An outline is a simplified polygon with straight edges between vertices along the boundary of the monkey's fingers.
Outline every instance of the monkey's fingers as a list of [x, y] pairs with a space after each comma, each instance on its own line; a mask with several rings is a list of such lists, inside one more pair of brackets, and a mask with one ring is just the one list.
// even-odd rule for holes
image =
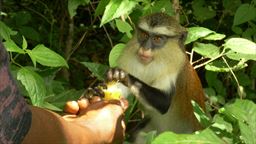
[[127, 77], [127, 73], [122, 70], [118, 68], [112, 68], [108, 70], [107, 75], [107, 81], [116, 81], [125, 82]]
[[83, 97], [91, 99], [89, 98], [91, 98], [95, 96], [104, 97], [104, 94], [103, 89], [106, 89], [104, 87], [98, 86], [93, 88], [90, 87], [87, 89]]

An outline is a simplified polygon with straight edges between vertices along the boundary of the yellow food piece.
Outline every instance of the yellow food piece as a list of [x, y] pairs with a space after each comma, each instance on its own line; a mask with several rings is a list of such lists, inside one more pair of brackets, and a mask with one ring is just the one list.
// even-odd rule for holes
[[107, 89], [103, 89], [103, 91], [105, 95], [104, 99], [107, 100], [116, 99], [120, 99], [121, 95], [121, 89], [118, 88], [116, 84], [116, 82], [110, 82], [108, 83], [107, 84]]

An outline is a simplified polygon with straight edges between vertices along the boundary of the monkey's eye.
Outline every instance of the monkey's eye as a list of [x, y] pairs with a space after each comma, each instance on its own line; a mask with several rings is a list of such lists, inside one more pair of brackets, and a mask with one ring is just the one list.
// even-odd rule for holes
[[160, 44], [162, 41], [162, 37], [158, 36], [154, 36], [153, 39], [154, 43], [156, 44]]
[[147, 39], [149, 37], [148, 33], [144, 32], [140, 32], [142, 33], [140, 34], [142, 39]]

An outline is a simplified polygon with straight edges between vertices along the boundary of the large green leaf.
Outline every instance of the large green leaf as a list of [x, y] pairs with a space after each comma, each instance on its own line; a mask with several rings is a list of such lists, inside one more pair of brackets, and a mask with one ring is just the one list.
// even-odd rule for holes
[[63, 66], [68, 67], [68, 65], [64, 58], [55, 52], [41, 44], [37, 45], [33, 50], [32, 49], [30, 55], [32, 55], [32, 56], [36, 61], [37, 62], [43, 65], [53, 67], [58, 67]]
[[201, 21], [205, 21], [205, 20], [213, 18], [216, 14], [216, 11], [207, 4], [205, 0], [194, 0], [192, 4], [193, 12], [193, 14], [197, 20], [203, 22]]
[[20, 33], [26, 37], [28, 39], [34, 40], [38, 42], [40, 41], [40, 35], [37, 31], [37, 30], [32, 27], [26, 26], [21, 26], [23, 27], [19, 27], [19, 29]]
[[43, 78], [38, 74], [30, 69], [25, 67], [24, 67], [20, 69], [17, 74], [17, 79], [21, 81], [21, 82], [24, 86], [28, 93], [30, 98], [33, 105], [37, 106], [41, 106], [43, 102], [43, 98], [45, 97], [46, 93], [46, 89]]
[[256, 142], [256, 112], [256, 104], [251, 101], [247, 100], [243, 100], [237, 99], [235, 102], [235, 103], [225, 106], [225, 109], [223, 113], [224, 114], [228, 116], [232, 116], [237, 120], [238, 120], [241, 133], [241, 139], [245, 141], [246, 144], [255, 144]]
[[247, 54], [254, 55], [256, 58], [256, 43], [253, 42], [243, 38], [231, 38], [227, 40], [224, 45], [225, 48], [228, 48], [236, 52], [243, 54]]
[[10, 36], [12, 35], [16, 35], [18, 33], [16, 31], [12, 31], [9, 27], [5, 25], [6, 24], [1, 21], [0, 22], [0, 37], [1, 37], [5, 40], [10, 40]]
[[14, 18], [16, 26], [19, 26], [28, 24], [31, 19], [31, 13], [27, 11], [17, 11], [19, 12], [15, 12], [14, 15], [13, 20]]
[[88, 68], [92, 73], [92, 74], [98, 78], [99, 80], [103, 80], [105, 79], [105, 75], [108, 69], [108, 66], [96, 63], [88, 62], [81, 62], [81, 64], [82, 64]]
[[117, 60], [122, 51], [125, 47], [125, 44], [121, 43], [120, 43], [116, 45], [112, 48], [112, 49], [109, 55], [109, 63], [110, 67], [116, 67], [117, 65]]
[[242, 59], [245, 59], [247, 61], [248, 60], [252, 60], [256, 61], [256, 57], [255, 54], [246, 54], [235, 52], [231, 50], [227, 52], [226, 55], [227, 57], [233, 60], [237, 60], [238, 61]]
[[196, 102], [192, 100], [191, 102], [193, 107], [194, 113], [197, 119], [203, 127], [207, 127], [211, 125], [211, 123], [210, 119], [205, 113], [202, 109]]
[[[219, 72], [230, 72], [230, 69], [229, 68], [224, 61], [220, 60], [216, 60], [206, 65], [205, 68], [210, 71]], [[234, 61], [230, 61], [229, 64], [230, 68], [234, 71], [240, 70], [246, 67], [247, 65], [244, 60], [242, 60], [238, 62]]]
[[212, 34], [211, 34], [208, 36], [204, 37], [204, 39], [209, 40], [221, 40], [226, 37], [224, 34], [214, 33]]
[[234, 26], [247, 22], [256, 18], [256, 7], [255, 9], [254, 5], [246, 4], [242, 4], [237, 10], [234, 17], [234, 21], [233, 24]]
[[172, 132], [165, 132], [161, 134], [157, 137], [155, 139], [152, 143], [155, 144], [165, 144], [169, 143], [186, 144], [199, 144], [197, 143], [206, 144], [224, 144], [225, 142], [220, 139], [214, 132], [207, 128], [207, 129], [204, 130], [198, 133], [194, 134], [176, 134]]
[[4, 42], [4, 46], [6, 47], [7, 51], [12, 52], [16, 52], [21, 54], [25, 54], [25, 51], [18, 47], [15, 42], [10, 39], [8, 39], [8, 40]]
[[46, 102], [44, 102], [42, 106], [44, 108], [54, 111], [59, 111], [59, 112], [63, 111], [64, 107], [62, 108], [60, 108], [50, 103]]
[[[69, 89], [71, 90], [67, 90], [60, 93], [56, 95], [55, 94], [50, 96], [45, 99], [46, 102], [54, 106], [60, 108], [58, 109], [63, 109], [66, 102], [71, 100], [75, 100], [79, 99], [84, 91], [85, 90], [80, 90], [78, 91], [74, 89]], [[54, 108], [53, 106], [51, 109]]]
[[129, 15], [129, 14], [136, 5], [138, 2], [139, 1], [131, 0], [110, 0], [110, 1], [106, 7], [105, 11], [104, 12], [100, 26], [101, 26], [110, 21], [114, 19], [123, 15]]
[[237, 9], [241, 4], [241, 0], [231, 0], [233, 1], [227, 0], [224, 0], [222, 1], [223, 5], [224, 9], [225, 7], [225, 11], [227, 11], [232, 14], [234, 14]]
[[73, 18], [76, 14], [76, 10], [79, 5], [84, 5], [89, 3], [91, 1], [89, 0], [68, 0], [68, 11], [71, 18]]
[[201, 55], [206, 57], [209, 58], [214, 58], [220, 55], [220, 48], [212, 44], [196, 43], [194, 47], [193, 46], [193, 50]]
[[133, 29], [130, 25], [130, 24], [125, 21], [119, 20], [121, 19], [117, 19], [115, 20], [116, 24], [117, 28], [118, 28], [119, 32], [126, 33], [126, 34], [128, 37], [129, 38], [133, 37], [132, 36], [131, 32]]
[[212, 33], [214, 33], [214, 31], [208, 29], [203, 27], [191, 27], [189, 28], [188, 29], [188, 36], [185, 42], [185, 44], [188, 44], [192, 42], [197, 40], [198, 39], [206, 36]]
[[147, 14], [159, 12], [164, 12], [168, 14], [169, 15], [174, 15], [173, 7], [172, 6], [172, 2], [167, 0], [159, 0], [155, 1], [152, 1], [152, 3], [149, 3], [149, 6], [147, 10], [143, 10], [143, 12], [147, 12], [144, 14]]
[[97, 4], [97, 8], [96, 8], [94, 16], [96, 17], [103, 14], [106, 7], [110, 0], [100, 0], [98, 6]]

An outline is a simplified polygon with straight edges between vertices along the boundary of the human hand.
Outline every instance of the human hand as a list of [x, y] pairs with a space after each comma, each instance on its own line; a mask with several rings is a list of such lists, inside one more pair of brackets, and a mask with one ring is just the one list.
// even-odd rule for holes
[[[84, 127], [89, 128], [94, 134], [95, 132], [95, 139], [99, 139], [104, 143], [122, 143], [124, 138], [125, 133], [124, 112], [127, 108], [128, 104], [127, 100], [123, 99], [117, 100], [96, 100], [96, 102], [92, 102], [90, 104], [87, 99], [82, 99], [78, 101], [76, 105], [74, 100], [73, 103], [72, 101], [74, 107], [79, 106], [79, 112], [75, 115], [67, 115], [63, 116], [64, 119], [71, 122]], [[65, 109], [73, 107], [71, 106], [73, 105], [68, 106], [66, 105]], [[97, 99], [96, 96], [95, 99]]]

